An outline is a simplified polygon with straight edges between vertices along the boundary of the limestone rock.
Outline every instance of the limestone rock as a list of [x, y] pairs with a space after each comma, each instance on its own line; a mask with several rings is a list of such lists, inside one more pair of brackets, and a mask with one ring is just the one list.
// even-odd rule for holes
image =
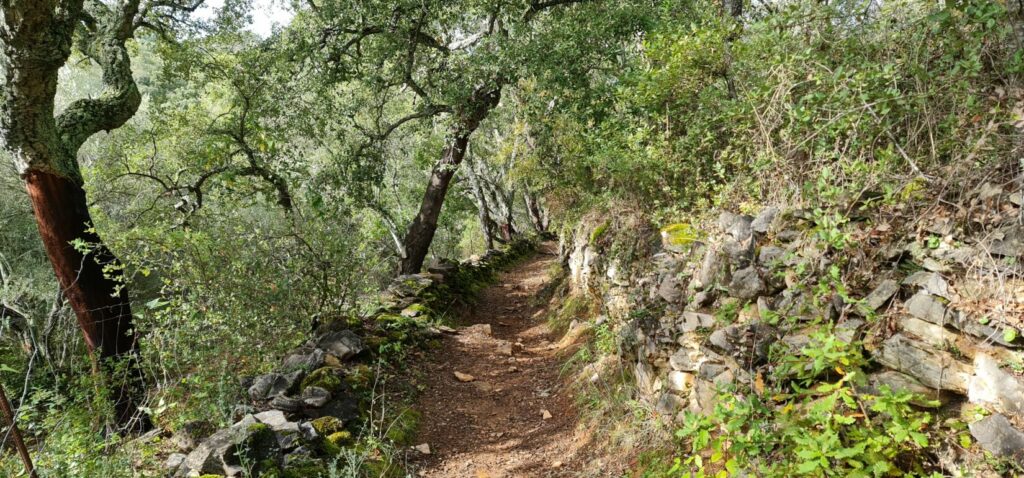
[[781, 248], [773, 246], [765, 246], [760, 248], [758, 256], [758, 263], [765, 266], [771, 265], [781, 260], [785, 253], [785, 250]]
[[1009, 257], [1021, 257], [1024, 253], [1024, 225], [1015, 225], [1003, 228], [993, 233], [991, 238], [983, 243], [989, 253]]
[[719, 281], [722, 275], [724, 266], [722, 256], [719, 250], [714, 247], [709, 247], [706, 252], [700, 267], [691, 284], [698, 290], [712, 287], [715, 283]]
[[715, 291], [699, 291], [693, 295], [690, 305], [695, 308], [707, 307], [713, 303], [717, 297]]
[[301, 411], [305, 408], [305, 404], [301, 399], [284, 395], [279, 395], [272, 398], [269, 405], [275, 409], [291, 413]]
[[673, 393], [666, 392], [661, 394], [656, 404], [655, 408], [658, 413], [665, 416], [673, 417], [686, 406], [686, 402], [681, 398]]
[[867, 308], [872, 311], [877, 310], [887, 303], [899, 290], [899, 285], [893, 280], [889, 279], [884, 281], [874, 288], [864, 299], [864, 303]]
[[751, 223], [750, 227], [753, 232], [764, 234], [769, 232], [774, 222], [780, 211], [776, 206], [770, 206], [763, 209]]
[[937, 325], [944, 326], [951, 323], [951, 317], [945, 305], [938, 299], [924, 292], [920, 292], [909, 299], [905, 304], [905, 308], [910, 315]]
[[1021, 416], [1024, 412], [1024, 384], [1015, 376], [1000, 369], [998, 362], [988, 354], [977, 353], [974, 361], [975, 373], [971, 378], [968, 391], [968, 398], [973, 403], [978, 403], [992, 406], [997, 411], [1013, 416]]
[[669, 389], [678, 392], [687, 392], [692, 386], [696, 377], [691, 373], [674, 370], [668, 374], [668, 381]]
[[332, 397], [330, 391], [318, 386], [309, 386], [302, 390], [300, 398], [304, 406], [312, 408], [320, 408], [327, 404]]
[[1024, 433], [1012, 426], [1005, 416], [997, 413], [970, 424], [969, 428], [972, 435], [984, 449], [997, 456], [1012, 458], [1019, 464], [1024, 464]]
[[317, 348], [306, 352], [299, 352], [290, 354], [283, 359], [281, 368], [284, 370], [293, 370], [297, 369], [314, 370], [323, 366], [325, 354], [323, 350]]
[[708, 314], [690, 311], [684, 311], [678, 326], [679, 331], [685, 333], [694, 331], [700, 328], [710, 328], [715, 324], [714, 316]]
[[936, 272], [924, 271], [919, 271], [912, 274], [903, 280], [902, 284], [922, 289], [929, 294], [947, 299], [951, 298], [948, 284], [942, 276]]
[[[175, 476], [184, 477], [196, 474], [216, 474], [230, 477], [239, 476], [243, 473], [242, 463], [258, 465], [266, 460], [277, 461], [281, 458], [281, 451], [269, 427], [258, 422], [253, 416], [249, 415], [230, 427], [216, 432], [201, 443], [184, 459]], [[259, 474], [260, 470], [256, 469], [254, 473]]]
[[925, 385], [934, 389], [951, 391], [962, 394], [966, 394], [972, 373], [971, 366], [957, 360], [947, 352], [936, 350], [930, 345], [914, 340], [902, 334], [896, 334], [883, 342], [880, 349], [875, 357], [877, 361], [888, 367], [904, 373], [913, 377]]
[[761, 278], [756, 268], [752, 267], [748, 267], [735, 272], [729, 285], [730, 294], [734, 297], [746, 300], [751, 300], [755, 298], [763, 292], [765, 288], [765, 284]]
[[935, 347], [940, 348], [947, 346], [949, 344], [955, 344], [960, 340], [960, 335], [941, 326], [919, 319], [911, 317], [907, 317], [900, 322], [903, 331], [911, 334], [919, 338], [923, 341]]
[[690, 395], [690, 399], [687, 408], [692, 412], [700, 414], [709, 414], [713, 411], [716, 398], [716, 389], [714, 384], [706, 380], [699, 379], [694, 382], [694, 388]]
[[887, 370], [881, 372], [873, 373], [868, 376], [868, 382], [873, 393], [879, 393], [883, 386], [888, 386], [891, 391], [898, 392], [909, 392], [924, 399], [912, 401], [915, 405], [925, 407], [935, 406], [927, 401], [938, 400], [940, 405], [950, 399], [949, 394], [942, 393], [930, 388], [926, 387], [913, 377], [897, 371], [891, 370]]
[[763, 323], [755, 322], [746, 324], [737, 324], [717, 330], [709, 337], [709, 343], [719, 350], [737, 359], [741, 364], [762, 363], [768, 358], [768, 347], [778, 339], [776, 329]]
[[252, 400], [259, 401], [268, 399], [285, 394], [294, 388], [304, 375], [302, 370], [286, 374], [270, 373], [259, 376], [254, 379], [253, 384], [248, 390], [249, 395]]
[[659, 285], [657, 292], [662, 299], [671, 304], [679, 302], [683, 295], [680, 283], [675, 274], [666, 274]]
[[364, 345], [362, 339], [352, 331], [348, 330], [341, 330], [343, 331], [332, 332], [325, 335], [319, 339], [318, 346], [327, 352], [333, 355], [342, 361], [350, 359], [364, 350]]
[[685, 347], [680, 349], [669, 357], [669, 363], [672, 369], [676, 371], [690, 372], [694, 372], [698, 370], [702, 358], [699, 351]]
[[458, 381], [463, 382], [471, 382], [475, 380], [475, 377], [469, 374], [463, 373], [455, 370], [454, 375]]
[[177, 470], [178, 470], [183, 463], [187, 457], [185, 454], [179, 453], [172, 453], [167, 458], [164, 463], [164, 467], [168, 472], [173, 474]]
[[254, 418], [261, 423], [265, 424], [277, 433], [277, 431], [298, 432], [298, 424], [288, 420], [284, 413], [278, 410], [269, 410], [254, 415]]
[[717, 223], [718, 228], [723, 232], [731, 236], [735, 239], [744, 239], [753, 232], [750, 228], [753, 218], [749, 216], [740, 215], [725, 211], [720, 214]]

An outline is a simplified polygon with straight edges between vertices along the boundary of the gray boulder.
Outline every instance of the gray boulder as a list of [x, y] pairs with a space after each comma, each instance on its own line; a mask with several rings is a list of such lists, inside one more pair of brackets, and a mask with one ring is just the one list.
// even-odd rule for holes
[[318, 347], [333, 355], [343, 361], [350, 359], [364, 350], [364, 345], [362, 339], [352, 331], [348, 330], [341, 330], [343, 331], [331, 332], [321, 337], [318, 342]]
[[989, 253], [1009, 257], [1021, 257], [1024, 253], [1024, 225], [1015, 225], [1002, 228], [992, 233], [991, 238], [983, 243]]
[[975, 372], [969, 383], [968, 396], [970, 401], [991, 406], [998, 411], [1013, 416], [1019, 416], [1024, 415], [1024, 384], [1015, 376], [1002, 370], [996, 360], [987, 354], [978, 352], [974, 359]]
[[920, 292], [912, 297], [905, 303], [905, 307], [908, 313], [913, 316], [940, 326], [951, 325], [952, 321], [952, 317], [944, 303], [938, 299], [924, 292]]
[[285, 394], [292, 390], [302, 378], [305, 372], [300, 370], [287, 374], [271, 373], [262, 375], [255, 378], [248, 391], [250, 398], [255, 401], [261, 401]]
[[1019, 464], [1024, 464], [1024, 433], [1013, 427], [1005, 416], [999, 414], [995, 414], [977, 421], [969, 425], [971, 434], [985, 450], [995, 455], [1014, 459]]
[[729, 285], [730, 294], [734, 297], [746, 300], [751, 300], [763, 293], [766, 287], [756, 268], [752, 267], [748, 267], [735, 272]]
[[[280, 462], [281, 452], [273, 432], [269, 426], [260, 423], [250, 414], [230, 427], [218, 431], [203, 441], [183, 460], [176, 473], [175, 477], [184, 477], [196, 475], [211, 474], [223, 475], [229, 477], [241, 476], [246, 470], [242, 467], [243, 463], [257, 467], [269, 460], [275, 463]], [[258, 476], [261, 470], [255, 469], [250, 471]]]
[[764, 234], [769, 232], [774, 222], [780, 211], [776, 206], [770, 206], [763, 209], [752, 222], [750, 226], [753, 232]]
[[965, 394], [973, 371], [971, 366], [957, 360], [947, 352], [934, 349], [931, 345], [914, 340], [902, 334], [896, 334], [883, 342], [875, 357], [878, 362], [892, 369], [902, 372], [915, 378], [928, 387], [939, 390], [947, 390], [961, 394]]
[[298, 351], [287, 356], [282, 362], [282, 370], [292, 370], [301, 369], [309, 371], [317, 369], [323, 366], [325, 353], [320, 349], [313, 349], [309, 351]]
[[922, 289], [929, 294], [947, 299], [951, 298], [948, 284], [942, 276], [936, 272], [924, 271], [919, 271], [912, 274], [903, 280], [901, 284]]
[[888, 302], [899, 290], [899, 286], [896, 281], [889, 279], [891, 280], [885, 280], [881, 283], [866, 296], [864, 300], [864, 304], [869, 310], [874, 311], [880, 308]]

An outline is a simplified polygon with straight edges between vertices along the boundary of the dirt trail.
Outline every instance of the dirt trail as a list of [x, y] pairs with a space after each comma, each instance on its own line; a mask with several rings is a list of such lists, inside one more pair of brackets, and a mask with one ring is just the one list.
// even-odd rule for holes
[[[577, 415], [571, 390], [560, 373], [566, 355], [572, 349], [557, 346], [558, 339], [547, 326], [544, 307], [534, 300], [549, 280], [547, 270], [558, 259], [550, 251], [539, 254], [500, 276], [499, 282], [485, 290], [477, 303], [463, 312], [458, 333], [445, 336], [441, 349], [428, 354], [422, 369], [429, 387], [420, 396], [416, 407], [423, 415], [416, 444], [429, 444], [431, 454], [420, 456], [417, 462], [419, 476], [434, 478], [467, 478], [557, 477], [574, 476], [583, 465], [580, 455], [587, 441], [576, 429]], [[454, 372], [473, 376], [473, 381], [461, 381]]]

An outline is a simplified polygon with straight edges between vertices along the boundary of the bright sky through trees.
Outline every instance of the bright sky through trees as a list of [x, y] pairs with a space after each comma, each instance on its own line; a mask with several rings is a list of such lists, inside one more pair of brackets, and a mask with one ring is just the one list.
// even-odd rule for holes
[[[274, 25], [286, 25], [290, 22], [294, 15], [291, 9], [280, 0], [253, 0], [252, 22], [247, 29], [264, 38], [268, 37], [271, 33]], [[202, 8], [197, 11], [196, 15], [201, 18], [208, 18], [213, 16], [215, 11], [223, 6], [225, 0], [207, 0]]]

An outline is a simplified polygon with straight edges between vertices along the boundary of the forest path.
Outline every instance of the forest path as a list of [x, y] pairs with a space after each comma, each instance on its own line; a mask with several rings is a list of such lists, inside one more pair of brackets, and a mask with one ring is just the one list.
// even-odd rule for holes
[[[573, 477], [584, 464], [581, 456], [586, 446], [585, 432], [577, 430], [577, 414], [572, 391], [561, 373], [564, 361], [575, 348], [572, 344], [560, 343], [546, 323], [546, 307], [537, 298], [549, 281], [549, 268], [558, 261], [551, 244], [544, 244], [540, 253], [500, 275], [498, 282], [484, 290], [477, 302], [463, 311], [457, 333], [445, 335], [441, 349], [429, 353], [421, 369], [428, 387], [419, 397], [416, 407], [423, 415], [415, 444], [428, 444], [431, 452], [416, 459], [419, 476], [434, 478]], [[472, 376], [457, 378], [456, 373]]]

